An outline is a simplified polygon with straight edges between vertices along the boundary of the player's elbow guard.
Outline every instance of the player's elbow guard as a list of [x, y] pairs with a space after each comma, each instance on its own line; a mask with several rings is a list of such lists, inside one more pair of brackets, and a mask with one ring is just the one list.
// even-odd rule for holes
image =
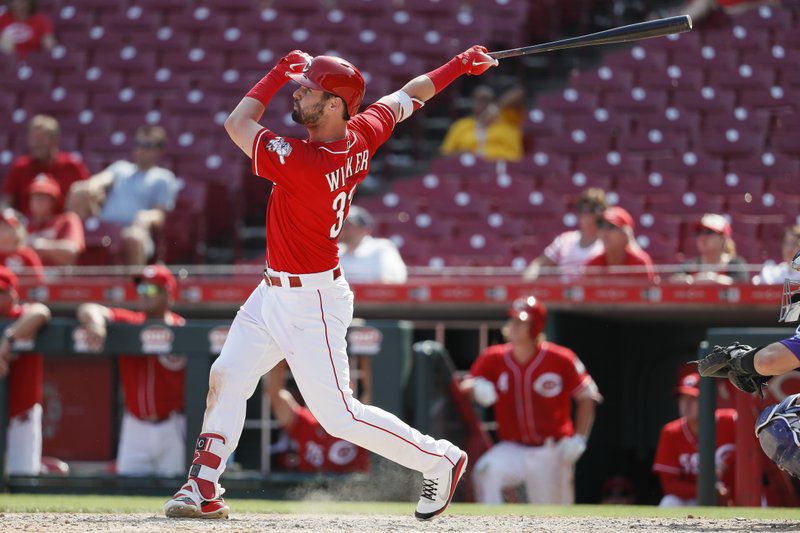
[[473, 393], [476, 403], [484, 407], [492, 406], [497, 400], [497, 393], [494, 384], [482, 377], [474, 378], [473, 387]]

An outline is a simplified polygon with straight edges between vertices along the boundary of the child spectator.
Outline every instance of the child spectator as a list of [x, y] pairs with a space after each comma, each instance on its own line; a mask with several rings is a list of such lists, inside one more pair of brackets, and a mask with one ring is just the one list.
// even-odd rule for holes
[[28, 237], [28, 243], [39, 255], [44, 265], [53, 266], [74, 265], [79, 254], [85, 249], [83, 226], [80, 219], [75, 213], [69, 212], [57, 213], [56, 209], [61, 200], [61, 190], [58, 184], [52, 177], [45, 174], [40, 174], [29, 187], [28, 194], [30, 201], [30, 216], [27, 227]]
[[21, 59], [31, 52], [42, 50], [51, 50], [56, 43], [53, 31], [53, 24], [48, 16], [38, 11], [38, 0], [8, 0], [8, 10], [0, 15], [0, 51], [9, 54], [16, 53], [17, 57]]
[[782, 284], [785, 279], [800, 280], [800, 273], [791, 267], [791, 263], [795, 254], [800, 248], [800, 225], [794, 225], [786, 228], [782, 242], [782, 262], [778, 264], [771, 260], [766, 261], [762, 268], [761, 272], [753, 278], [753, 284], [762, 285]]
[[686, 261], [682, 266], [682, 271], [673, 276], [672, 280], [676, 282], [693, 283], [713, 283], [729, 285], [735, 282], [746, 282], [750, 278], [744, 269], [745, 261], [736, 255], [735, 244], [731, 236], [731, 226], [722, 215], [714, 214], [706, 214], [695, 224], [696, 238], [696, 243], [699, 256]]
[[[622, 270], [618, 272], [611, 271], [599, 275], [606, 276], [638, 278], [646, 278], [651, 281], [656, 280], [651, 257], [637, 245], [633, 230], [634, 224], [632, 216], [624, 209], [615, 205], [605, 210], [598, 225], [600, 238], [603, 243], [604, 251], [587, 262], [586, 267], [636, 267]], [[590, 270], [589, 274], [594, 278], [598, 275]]]

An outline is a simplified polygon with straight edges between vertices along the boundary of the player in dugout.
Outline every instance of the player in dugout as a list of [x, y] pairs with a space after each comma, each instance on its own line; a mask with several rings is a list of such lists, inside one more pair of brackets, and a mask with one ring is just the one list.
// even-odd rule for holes
[[[185, 465], [185, 441], [186, 425], [184, 411], [185, 357], [161, 352], [159, 355], [121, 355], [118, 359], [118, 368], [125, 404], [116, 465], [117, 473], [127, 476], [142, 476], [146, 475], [175, 476], [183, 472]], [[77, 317], [89, 336], [88, 342], [92, 349], [101, 349], [107, 335], [107, 323], [143, 324], [147, 321], [156, 321], [168, 326], [183, 326], [186, 320], [169, 309], [177, 295], [177, 283], [169, 269], [162, 265], [149, 265], [133, 279], [138, 294], [140, 310], [134, 311], [122, 308], [110, 308], [94, 303], [84, 303], [77, 309]], [[142, 330], [143, 349], [147, 349], [146, 330]], [[153, 351], [163, 348], [155, 342], [154, 333]]]
[[[654, 461], [653, 470], [658, 475], [663, 494], [659, 507], [695, 506], [696, 501], [698, 466], [698, 408], [700, 392], [699, 386], [700, 376], [696, 373], [690, 373], [682, 378], [676, 391], [680, 418], [667, 423], [662, 429]], [[715, 414], [716, 424], [716, 451], [715, 456], [718, 481], [717, 488], [721, 503], [731, 503], [731, 497], [733, 493], [734, 469], [736, 411], [732, 409], [718, 409]]]
[[[483, 407], [493, 406], [499, 441], [478, 460], [473, 472], [477, 501], [496, 505], [503, 503], [503, 489], [524, 485], [529, 504], [572, 504], [574, 500], [574, 466], [585, 450], [595, 417], [596, 406], [602, 399], [596, 384], [574, 352], [545, 339], [546, 308], [542, 302], [532, 296], [513, 301], [504, 330], [508, 343], [490, 346], [473, 362], [469, 377], [462, 382], [461, 389]], [[572, 400], [576, 405], [573, 423]]]

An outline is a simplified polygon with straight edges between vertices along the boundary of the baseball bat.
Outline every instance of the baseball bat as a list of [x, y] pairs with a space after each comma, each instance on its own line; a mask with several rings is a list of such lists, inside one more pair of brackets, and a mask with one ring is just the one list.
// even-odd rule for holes
[[541, 44], [506, 50], [491, 52], [487, 55], [498, 59], [587, 46], [622, 43], [634, 41], [689, 31], [692, 29], [692, 21], [690, 15], [682, 15], [627, 25], [586, 35], [563, 39]]

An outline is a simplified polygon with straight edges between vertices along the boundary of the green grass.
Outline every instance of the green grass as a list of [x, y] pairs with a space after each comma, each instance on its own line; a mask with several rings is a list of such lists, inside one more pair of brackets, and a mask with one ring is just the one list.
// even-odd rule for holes
[[[707, 507], [676, 509], [663, 509], [647, 506], [609, 506], [579, 505], [567, 507], [510, 504], [501, 506], [488, 506], [472, 504], [453, 504], [447, 513], [458, 515], [515, 515], [593, 517], [662, 517], [685, 518], [690, 515], [697, 518], [747, 518], [800, 520], [800, 509], [721, 508]], [[115, 513], [138, 512], [160, 513], [164, 498], [90, 495], [48, 495], [0, 494], [0, 512], [8, 513], [23, 512], [29, 513], [52, 512]], [[229, 503], [234, 513], [266, 513], [289, 514], [307, 513], [322, 514], [372, 514], [405, 515], [413, 512], [414, 502], [310, 502], [231, 499]]]

